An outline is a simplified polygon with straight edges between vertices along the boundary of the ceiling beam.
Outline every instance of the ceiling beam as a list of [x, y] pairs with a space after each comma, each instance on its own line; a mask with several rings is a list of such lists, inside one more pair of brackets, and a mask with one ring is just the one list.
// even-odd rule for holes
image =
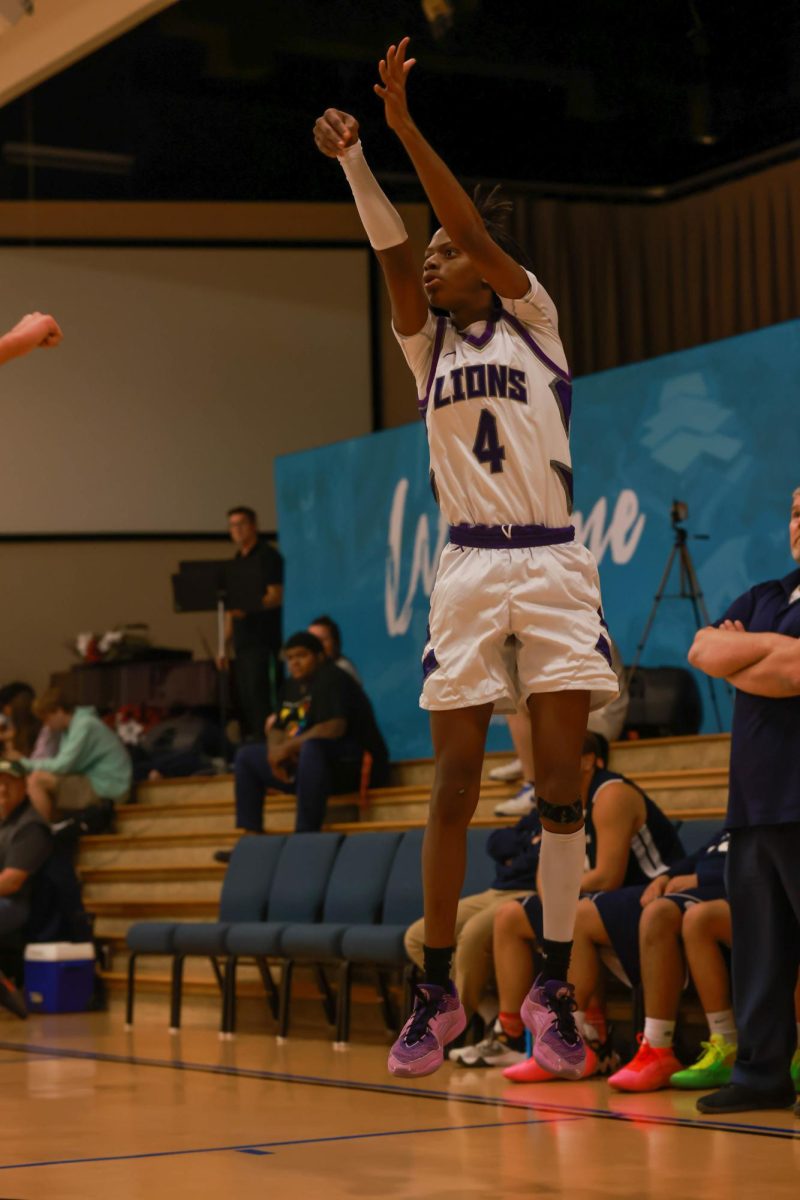
[[0, 106], [5, 105], [50, 77], [174, 3], [177, 0], [36, 0], [33, 16], [25, 15], [0, 38]]

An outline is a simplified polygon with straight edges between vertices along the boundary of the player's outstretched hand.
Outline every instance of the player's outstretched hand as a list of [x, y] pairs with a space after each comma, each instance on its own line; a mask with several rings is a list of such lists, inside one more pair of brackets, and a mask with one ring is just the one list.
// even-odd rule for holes
[[0, 363], [11, 358], [22, 356], [37, 348], [51, 348], [57, 346], [63, 339], [62, 330], [51, 315], [35, 312], [26, 315], [6, 334], [0, 340]]
[[352, 115], [330, 107], [314, 124], [314, 138], [318, 149], [325, 155], [333, 158], [340, 157], [344, 151], [356, 143], [359, 136], [359, 123]]
[[393, 44], [387, 51], [386, 58], [379, 61], [378, 68], [382, 84], [374, 84], [374, 91], [384, 102], [386, 121], [390, 128], [397, 132], [411, 121], [407, 103], [406, 82], [409, 73], [417, 59], [406, 59], [406, 52], [411, 39], [405, 36], [396, 48]]

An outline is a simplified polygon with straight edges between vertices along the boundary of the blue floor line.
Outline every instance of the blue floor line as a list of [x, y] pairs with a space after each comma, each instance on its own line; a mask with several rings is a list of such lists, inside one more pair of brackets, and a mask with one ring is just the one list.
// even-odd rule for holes
[[137, 1153], [4, 1164], [0, 1164], [0, 1171], [7, 1171], [73, 1165], [82, 1165], [230, 1152], [237, 1152], [257, 1156], [269, 1156], [275, 1149], [341, 1142], [408, 1136], [469, 1131], [549, 1124], [582, 1119], [574, 1117], [556, 1117], [549, 1118], [532, 1118], [516, 1121], [497, 1121], [477, 1124], [378, 1131], [365, 1133], [336, 1135], [258, 1143], [252, 1143]]
[[301, 1075], [250, 1068], [121, 1055], [108, 1053], [0, 1042], [0, 1050], [13, 1050], [38, 1056], [92, 1061], [253, 1079], [343, 1090], [349, 1090], [433, 1100], [455, 1101], [498, 1108], [519, 1109], [577, 1117], [593, 1117], [603, 1120], [742, 1134], [788, 1140], [800, 1140], [800, 1121], [795, 1129], [789, 1129], [703, 1118], [690, 1118], [618, 1111], [521, 1099], [513, 1099], [411, 1087], [388, 1083], [376, 1083]]

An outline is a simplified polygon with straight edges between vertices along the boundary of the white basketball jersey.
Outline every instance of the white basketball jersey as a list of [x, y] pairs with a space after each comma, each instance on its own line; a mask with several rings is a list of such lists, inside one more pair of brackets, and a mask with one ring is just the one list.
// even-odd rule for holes
[[420, 413], [426, 423], [433, 480], [442, 511], [449, 524], [566, 526], [572, 509], [572, 474], [569, 444], [571, 405], [571, 380], [558, 332], [556, 306], [531, 273], [529, 294], [518, 300], [501, 299], [502, 308], [488, 323], [479, 322], [459, 332], [449, 318], [430, 315], [422, 331], [411, 336], [396, 335], [417, 383]]

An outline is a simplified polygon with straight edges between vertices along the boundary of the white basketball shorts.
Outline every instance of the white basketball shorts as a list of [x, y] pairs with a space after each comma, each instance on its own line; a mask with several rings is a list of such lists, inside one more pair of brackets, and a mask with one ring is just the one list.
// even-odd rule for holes
[[507, 549], [467, 548], [448, 543], [443, 550], [431, 599], [429, 633], [422, 660], [424, 683], [419, 705], [426, 710], [445, 710], [494, 703], [497, 712], [517, 711], [531, 694], [585, 689], [591, 693], [591, 709], [602, 707], [618, 695], [618, 682], [610, 663], [610, 649], [602, 611], [597, 565], [591, 552], [578, 542], [555, 545]]

